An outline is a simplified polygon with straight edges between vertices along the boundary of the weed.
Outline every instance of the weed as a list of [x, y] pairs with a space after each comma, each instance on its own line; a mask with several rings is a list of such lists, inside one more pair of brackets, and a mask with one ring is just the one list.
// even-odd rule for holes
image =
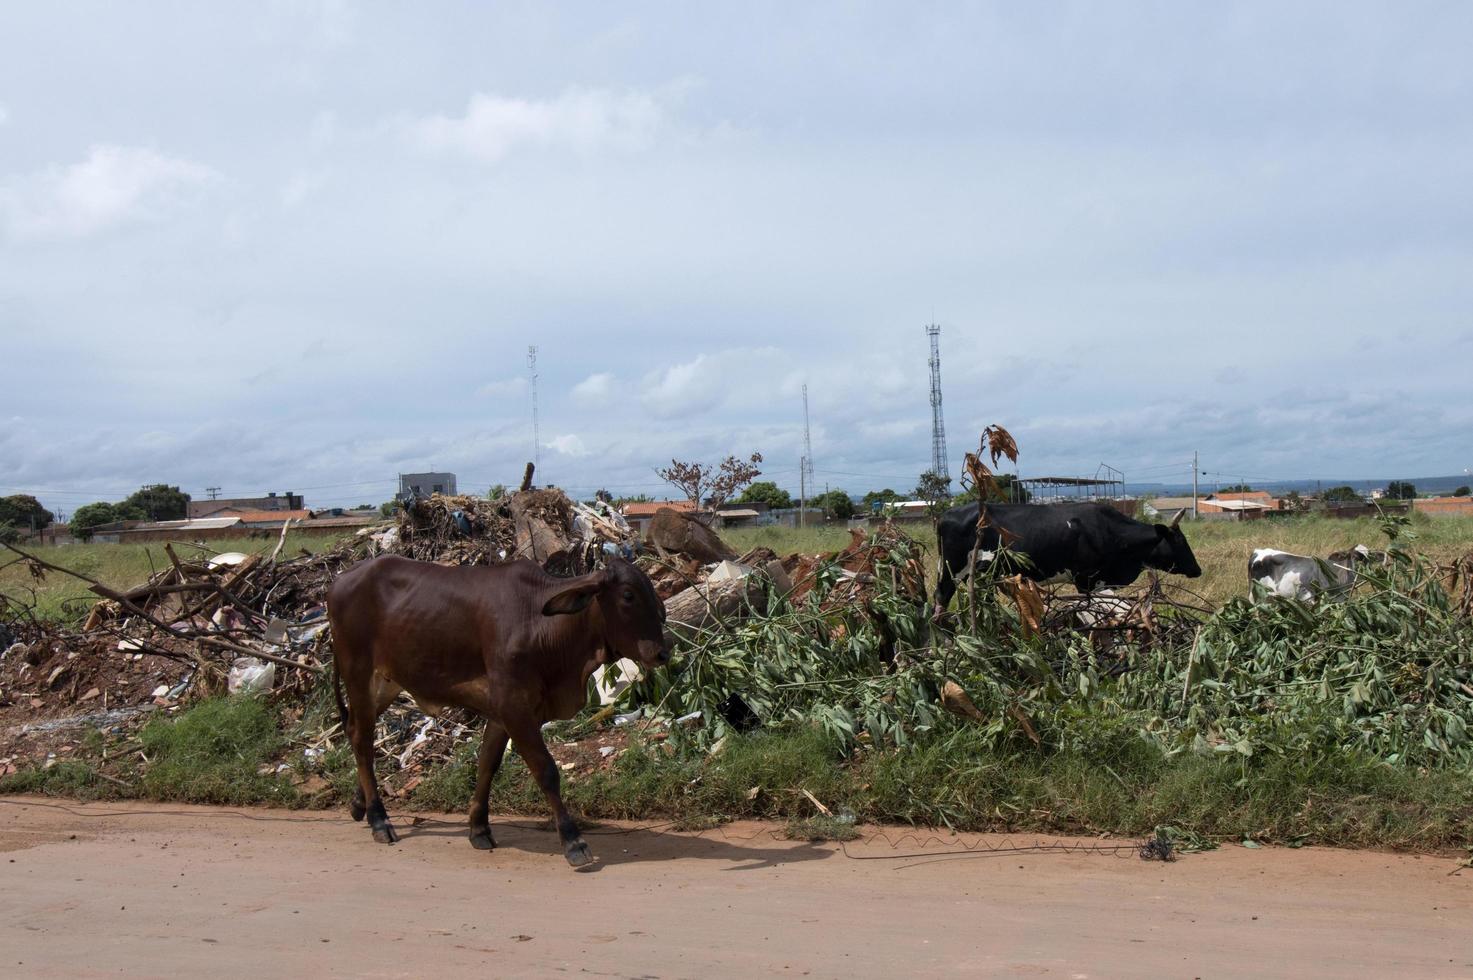
[[232, 697], [204, 701], [173, 719], [153, 719], [139, 734], [148, 763], [141, 776], [141, 792], [148, 798], [212, 804], [272, 803], [290, 805], [299, 801], [295, 787], [274, 772], [273, 760], [284, 743], [275, 713], [265, 702], [257, 699]]
[[812, 817], [790, 820], [783, 829], [783, 836], [789, 840], [817, 842], [833, 841], [840, 842], [856, 839], [860, 834], [853, 824], [832, 816], [818, 815]]

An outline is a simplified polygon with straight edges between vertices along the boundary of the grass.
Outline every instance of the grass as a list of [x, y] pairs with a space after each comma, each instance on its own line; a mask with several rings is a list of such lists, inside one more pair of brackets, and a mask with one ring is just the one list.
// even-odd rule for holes
[[[1204, 573], [1198, 580], [1169, 579], [1193, 590], [1217, 605], [1247, 593], [1247, 562], [1254, 548], [1271, 547], [1300, 554], [1323, 555], [1360, 544], [1378, 548], [1383, 539], [1375, 519], [1340, 520], [1313, 516], [1280, 521], [1226, 522], [1188, 522], [1183, 525]], [[47, 560], [76, 570], [118, 589], [141, 585], [153, 571], [169, 564], [160, 544], [105, 544], [91, 543], [44, 549]], [[0, 569], [0, 592], [23, 598], [34, 587], [38, 615], [51, 620], [72, 621], [84, 615], [95, 598], [82, 581], [51, 573], [43, 583], [35, 583], [21, 566]], [[736, 528], [721, 532], [724, 539], [740, 553], [762, 545], [780, 554], [834, 551], [849, 545], [851, 535], [844, 526], [797, 528], [778, 527]], [[1419, 514], [1412, 517], [1412, 529], [1417, 536], [1410, 546], [1439, 561], [1447, 562], [1473, 550], [1473, 520], [1457, 516]], [[295, 554], [302, 549], [314, 553], [330, 549], [342, 540], [341, 536], [289, 532], [284, 554]], [[275, 546], [274, 538], [215, 541], [213, 549], [269, 553]], [[934, 567], [935, 535], [928, 523], [909, 525], [907, 531], [925, 546]], [[196, 546], [186, 545], [180, 556], [191, 553]], [[927, 569], [934, 582], [935, 568]]]
[[[972, 725], [904, 750], [861, 750], [845, 757], [832, 739], [815, 730], [792, 730], [733, 737], [715, 754], [659, 742], [635, 742], [609, 768], [564, 776], [564, 795], [575, 812], [586, 818], [665, 820], [692, 830], [746, 817], [779, 820], [793, 839], [846, 840], [856, 833], [849, 820], [820, 813], [808, 794], [837, 814], [849, 809], [861, 822], [947, 827], [959, 831], [1021, 831], [1146, 837], [1159, 825], [1211, 840], [1440, 851], [1473, 844], [1473, 777], [1461, 770], [1416, 771], [1391, 767], [1350, 752], [1309, 758], [1292, 753], [1170, 755], [1126, 729], [1106, 730], [1086, 747], [1049, 753], [1030, 750], [1000, 752]], [[264, 701], [234, 698], [205, 701], [174, 719], [152, 721], [140, 735], [150, 765], [107, 779], [98, 774], [100, 736], [86, 746], [87, 757], [0, 778], [0, 793], [44, 793], [83, 799], [133, 798], [230, 805], [343, 805], [353, 785], [351, 756], [341, 748], [324, 760], [330, 787], [310, 801], [270, 766], [287, 744], [277, 715]], [[465, 813], [474, 786], [476, 747], [468, 744], [447, 764], [430, 772], [400, 808]], [[518, 757], [507, 757], [493, 792], [492, 812], [547, 816], [546, 801]]]
[[89, 799], [135, 798], [219, 805], [267, 804], [296, 805], [301, 801], [293, 784], [275, 772], [275, 759], [285, 744], [276, 711], [262, 701], [246, 698], [222, 698], [205, 701], [173, 718], [153, 718], [126, 749], [140, 749], [148, 763], [138, 766], [133, 750], [123, 754], [130, 761], [117, 774], [101, 775], [106, 760], [101, 732], [91, 732], [78, 757], [44, 768], [27, 769], [0, 779], [0, 792], [44, 794]]

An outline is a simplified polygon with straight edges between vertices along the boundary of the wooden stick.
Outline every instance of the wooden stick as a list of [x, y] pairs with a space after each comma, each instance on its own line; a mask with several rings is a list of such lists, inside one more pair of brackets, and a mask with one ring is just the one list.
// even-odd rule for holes
[[279, 539], [268, 560], [268, 564], [274, 564], [285, 543], [288, 530], [292, 524], [292, 519], [287, 519], [283, 525]]

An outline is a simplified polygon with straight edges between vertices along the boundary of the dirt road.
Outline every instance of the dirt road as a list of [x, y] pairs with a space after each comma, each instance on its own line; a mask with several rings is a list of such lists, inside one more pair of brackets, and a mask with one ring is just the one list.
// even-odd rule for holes
[[971, 974], [1076, 978], [1272, 976], [1473, 977], [1473, 871], [1451, 876], [1453, 860], [1312, 849], [1225, 849], [1165, 864], [1097, 853], [990, 852], [987, 856], [948, 857], [963, 843], [997, 847], [1003, 838], [901, 839], [902, 831], [840, 847], [780, 841], [770, 825], [742, 824], [697, 836], [604, 825], [588, 836], [600, 861], [590, 873], [575, 873], [564, 864], [554, 835], [531, 820], [496, 821], [497, 851], [473, 851], [458, 819], [396, 815], [403, 841], [383, 847], [343, 814], [147, 805], [89, 805], [11, 797], [0, 802], [0, 970], [8, 976], [543, 976], [580, 974], [633, 977], [782, 976], [849, 977]]

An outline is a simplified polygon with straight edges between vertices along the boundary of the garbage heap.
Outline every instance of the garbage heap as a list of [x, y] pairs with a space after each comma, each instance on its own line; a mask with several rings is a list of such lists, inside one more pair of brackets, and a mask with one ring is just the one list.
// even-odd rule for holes
[[[325, 599], [332, 581], [354, 563], [384, 553], [450, 565], [489, 565], [527, 556], [556, 574], [581, 574], [614, 553], [633, 558], [638, 537], [610, 504], [577, 504], [558, 489], [530, 489], [496, 499], [437, 495], [405, 504], [392, 519], [364, 529], [327, 552], [286, 551], [287, 527], [273, 548], [261, 553], [215, 552], [201, 545], [164, 544], [158, 570], [139, 586], [121, 592], [28, 552], [20, 559], [37, 580], [69, 574], [84, 579], [97, 599], [78, 628], [43, 620], [15, 596], [0, 599], [0, 776], [39, 745], [64, 749], [89, 728], [121, 729], [156, 712], [175, 710], [192, 695], [272, 691], [275, 697], [305, 701], [331, 657]], [[407, 704], [384, 715], [390, 751], [398, 741], [424, 743], [427, 737], [418, 713]], [[335, 733], [327, 728], [320, 742], [327, 744]]]

